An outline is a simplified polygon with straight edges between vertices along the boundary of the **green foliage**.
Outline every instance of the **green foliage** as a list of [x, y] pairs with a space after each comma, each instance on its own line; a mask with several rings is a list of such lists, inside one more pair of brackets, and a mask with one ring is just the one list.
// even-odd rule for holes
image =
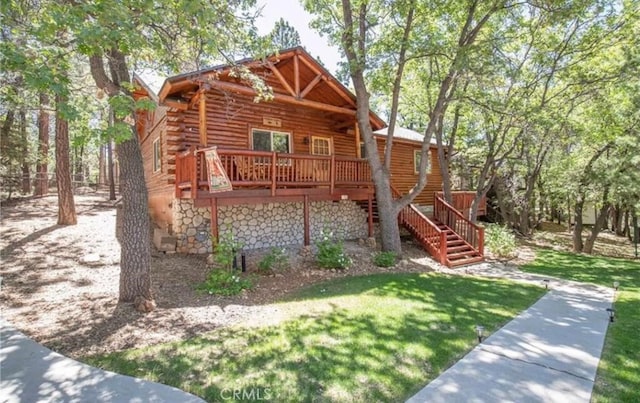
[[374, 264], [379, 267], [390, 267], [395, 265], [397, 261], [397, 254], [392, 251], [381, 251], [376, 254], [373, 259]]
[[262, 258], [258, 264], [258, 268], [261, 272], [266, 273], [270, 273], [276, 270], [284, 270], [289, 268], [289, 261], [285, 249], [281, 248], [276, 248], [274, 247]]
[[506, 227], [495, 224], [490, 224], [485, 229], [485, 244], [495, 256], [502, 257], [512, 257], [516, 251], [517, 245], [514, 234]]
[[197, 290], [212, 295], [216, 295], [229, 296], [236, 295], [246, 289], [251, 289], [253, 285], [251, 280], [246, 278], [241, 277], [237, 271], [215, 268], [210, 271], [205, 281], [197, 286]]
[[282, 18], [275, 23], [273, 30], [269, 33], [269, 39], [276, 51], [295, 47], [301, 45], [301, 42], [299, 34], [295, 28]]
[[231, 231], [221, 232], [218, 240], [212, 237], [213, 255], [213, 259], [216, 266], [221, 269], [225, 269], [229, 271], [233, 270], [233, 260], [239, 250], [244, 246], [242, 242], [236, 241]]
[[316, 257], [316, 261], [320, 267], [332, 269], [346, 269], [352, 264], [352, 260], [347, 256], [344, 250], [343, 242], [333, 238], [333, 233], [323, 230], [321, 234], [321, 240], [316, 243], [318, 250]]

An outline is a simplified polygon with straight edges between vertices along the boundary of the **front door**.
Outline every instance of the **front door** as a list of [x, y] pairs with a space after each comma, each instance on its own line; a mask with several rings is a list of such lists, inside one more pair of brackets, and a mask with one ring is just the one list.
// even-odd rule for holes
[[[331, 138], [312, 136], [311, 153], [314, 155], [331, 156]], [[322, 182], [328, 182], [330, 179], [330, 160], [314, 161], [313, 176], [315, 181]]]

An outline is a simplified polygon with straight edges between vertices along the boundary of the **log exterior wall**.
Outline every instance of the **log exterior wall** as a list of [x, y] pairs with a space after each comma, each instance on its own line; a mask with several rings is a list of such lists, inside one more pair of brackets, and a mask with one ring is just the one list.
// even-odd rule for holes
[[[404, 141], [400, 139], [394, 139], [392, 152], [391, 171], [391, 183], [402, 193], [408, 193], [418, 181], [418, 175], [414, 171], [414, 150], [421, 150], [421, 144], [410, 141]], [[421, 193], [414, 199], [413, 203], [428, 206], [433, 206], [434, 202], [434, 193], [442, 190], [442, 177], [436, 148], [433, 145], [430, 149], [431, 168], [427, 176], [427, 184]], [[381, 159], [384, 158], [384, 149], [385, 139], [378, 137], [378, 147]]]

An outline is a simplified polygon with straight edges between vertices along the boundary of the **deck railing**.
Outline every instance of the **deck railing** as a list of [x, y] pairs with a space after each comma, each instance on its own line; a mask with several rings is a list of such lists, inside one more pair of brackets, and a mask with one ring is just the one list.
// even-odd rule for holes
[[[399, 223], [405, 227], [435, 259], [443, 265], [447, 264], [446, 260], [447, 256], [447, 242], [446, 233], [440, 229], [436, 224], [416, 208], [413, 204], [409, 204], [400, 211], [398, 218]], [[392, 193], [394, 198], [398, 198], [402, 195], [395, 187], [391, 186]]]
[[[275, 194], [276, 188], [317, 187], [327, 187], [332, 193], [335, 187], [365, 187], [372, 186], [370, 169], [367, 160], [344, 157], [280, 153], [249, 150], [216, 148], [222, 165], [234, 188], [268, 188]], [[203, 153], [208, 149], [192, 149], [176, 155], [176, 195], [181, 198], [183, 194], [189, 194], [188, 197], [195, 198], [197, 193], [193, 189], [208, 190], [207, 171]]]
[[482, 256], [484, 256], [484, 228], [473, 223], [446, 201], [440, 197], [436, 196], [434, 204], [434, 217], [455, 232], [468, 244]]
[[[468, 217], [471, 206], [476, 194], [476, 191], [452, 191], [452, 206], [457, 210], [461, 212]], [[486, 197], [483, 197], [480, 201], [478, 208], [477, 215], [480, 216], [486, 215]], [[444, 198], [443, 192], [436, 192], [436, 197]]]

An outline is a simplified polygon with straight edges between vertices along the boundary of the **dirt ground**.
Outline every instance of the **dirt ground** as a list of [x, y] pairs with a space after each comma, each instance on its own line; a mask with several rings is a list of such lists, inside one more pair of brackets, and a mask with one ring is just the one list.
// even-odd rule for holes
[[[195, 286], [204, 279], [208, 270], [205, 256], [152, 253], [152, 282], [158, 308], [150, 314], [140, 314], [129, 304], [118, 304], [120, 246], [115, 238], [115, 209], [104, 193], [94, 193], [75, 196], [78, 219], [77, 226], [60, 226], [56, 224], [57, 200], [55, 196], [28, 199], [2, 206], [0, 231], [1, 281], [0, 304], [3, 318], [37, 341], [56, 351], [75, 357], [120, 350], [187, 338], [223, 326], [233, 325], [250, 317], [252, 321], [269, 320], [275, 313], [272, 303], [293, 290], [329, 278], [384, 271], [370, 263], [376, 250], [355, 242], [346, 242], [345, 248], [356, 264], [347, 271], [329, 271], [316, 268], [311, 257], [300, 255], [300, 247], [289, 248], [291, 269], [271, 276], [254, 275], [258, 282], [254, 289], [235, 297], [218, 297], [196, 293]], [[412, 258], [425, 257], [426, 253], [408, 239], [403, 246], [404, 258], [393, 271], [431, 271], [436, 264], [417, 264]], [[247, 260], [249, 272], [254, 270], [264, 251], [249, 253]]]

